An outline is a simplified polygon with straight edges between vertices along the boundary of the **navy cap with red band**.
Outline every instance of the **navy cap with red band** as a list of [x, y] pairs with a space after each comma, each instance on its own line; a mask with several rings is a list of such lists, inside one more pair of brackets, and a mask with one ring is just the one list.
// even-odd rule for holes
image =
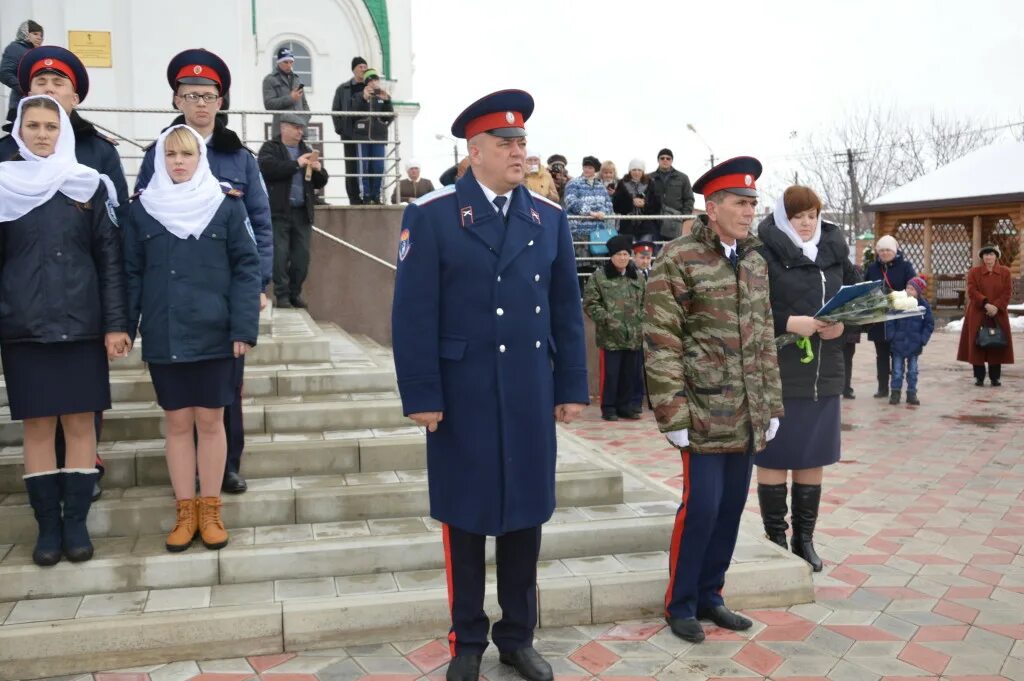
[[45, 73], [56, 73], [70, 80], [80, 102], [84, 101], [89, 91], [89, 78], [86, 68], [75, 54], [63, 47], [48, 45], [34, 48], [27, 51], [20, 61], [18, 67], [18, 81], [23, 93], [29, 93], [31, 89], [31, 82], [38, 75]]
[[747, 156], [741, 156], [724, 161], [710, 169], [693, 184], [693, 191], [706, 197], [718, 191], [725, 191], [742, 196], [757, 197], [756, 182], [762, 172], [762, 164], [755, 158]]
[[222, 96], [229, 91], [231, 83], [231, 74], [225, 62], [217, 55], [205, 49], [200, 48], [185, 50], [174, 56], [170, 61], [167, 68], [167, 82], [174, 91], [179, 84], [210, 85], [217, 86]]
[[484, 132], [501, 137], [526, 137], [525, 123], [534, 111], [534, 100], [530, 94], [522, 90], [511, 89], [499, 91], [486, 95], [469, 106], [456, 118], [451, 128], [452, 135], [459, 138], [469, 139]]

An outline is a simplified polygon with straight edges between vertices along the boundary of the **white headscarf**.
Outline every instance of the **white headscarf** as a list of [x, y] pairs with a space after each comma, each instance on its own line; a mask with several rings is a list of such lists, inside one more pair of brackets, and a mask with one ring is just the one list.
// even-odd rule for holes
[[[197, 131], [186, 125], [175, 125], [163, 131], [157, 140], [154, 156], [154, 171], [152, 180], [139, 197], [146, 211], [172, 234], [180, 239], [197, 238], [206, 228], [224, 199], [223, 189], [210, 169], [207, 157], [207, 146]], [[194, 135], [200, 151], [199, 163], [191, 179], [176, 185], [167, 172], [165, 160], [165, 140], [170, 133], [179, 128], [184, 128]]]
[[784, 200], [784, 195], [780, 195], [774, 210], [774, 218], [776, 226], [798, 247], [809, 260], [815, 263], [822, 230], [822, 218], [820, 209], [818, 212], [816, 228], [812, 238], [807, 241], [803, 240], [792, 225], [787, 215]]
[[[0, 222], [16, 220], [51, 199], [58, 191], [76, 202], [85, 203], [93, 197], [101, 180], [105, 183], [111, 205], [117, 206], [117, 195], [109, 178], [88, 167], [77, 162], [75, 151], [75, 135], [68, 116], [56, 100], [46, 95], [25, 97], [19, 102], [17, 115], [11, 133], [17, 144], [23, 162], [0, 162]], [[57, 106], [60, 127], [59, 134], [53, 153], [47, 157], [40, 157], [30, 152], [21, 137], [20, 130], [23, 110], [27, 102], [43, 98], [50, 100]]]

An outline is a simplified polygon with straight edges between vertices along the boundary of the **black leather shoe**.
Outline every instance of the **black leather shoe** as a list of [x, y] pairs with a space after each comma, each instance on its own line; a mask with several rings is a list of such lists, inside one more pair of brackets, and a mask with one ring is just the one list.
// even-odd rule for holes
[[666, 621], [669, 625], [670, 629], [675, 636], [692, 643], [700, 643], [704, 641], [706, 637], [703, 627], [696, 618], [666, 618]]
[[554, 675], [550, 665], [531, 645], [512, 652], [501, 652], [499, 656], [500, 662], [513, 667], [526, 681], [553, 681]]
[[451, 659], [446, 674], [446, 681], [477, 681], [480, 675], [481, 655], [470, 655], [465, 654], [458, 655]]
[[275, 307], [283, 309], [289, 309], [293, 307], [291, 303], [287, 298], [282, 298], [277, 298], [275, 303]]
[[306, 309], [308, 306], [305, 300], [299, 294], [290, 298], [290, 302], [292, 307], [297, 308]]
[[602, 415], [602, 419], [608, 421], [616, 421], [620, 418], [617, 414], [613, 413], [608, 413], [610, 414], [604, 414]]
[[244, 478], [236, 472], [231, 471], [227, 471], [222, 482], [222, 491], [231, 494], [240, 494], [247, 491], [247, 484]]
[[980, 378], [980, 379], [976, 378], [975, 381], [975, 386], [979, 387], [983, 387], [984, 385], [984, 378]]
[[889, 389], [880, 387], [877, 392], [872, 396], [875, 398], [885, 398], [889, 397]]
[[851, 388], [845, 388], [842, 394], [844, 399], [855, 399], [856, 397], [854, 390]]
[[98, 500], [102, 495], [103, 491], [100, 484], [100, 479], [97, 475], [97, 479], [94, 484], [92, 492], [92, 501], [94, 502]]
[[1000, 379], [991, 379], [991, 383], [992, 387], [997, 387], [1001, 386], [1001, 382]]
[[752, 621], [730, 610], [724, 605], [698, 610], [698, 619], [704, 619], [709, 620], [721, 628], [737, 631], [742, 631], [752, 627]]
[[637, 412], [631, 411], [622, 411], [617, 413], [617, 417], [625, 419], [630, 420], [638, 420], [642, 418], [641, 414]]

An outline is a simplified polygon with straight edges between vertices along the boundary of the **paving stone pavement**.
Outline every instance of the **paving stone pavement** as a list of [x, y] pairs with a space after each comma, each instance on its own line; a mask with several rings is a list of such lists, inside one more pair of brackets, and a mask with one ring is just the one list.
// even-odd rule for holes
[[[751, 630], [737, 634], [708, 626], [708, 641], [696, 646], [675, 639], [660, 620], [538, 630], [536, 646], [551, 662], [559, 679], [695, 681], [708, 678], [858, 681], [887, 679], [1024, 680], [1024, 434], [1017, 422], [1024, 409], [1024, 369], [1005, 367], [1002, 388], [974, 388], [969, 366], [953, 362], [958, 337], [937, 332], [921, 360], [920, 407], [894, 406], [870, 396], [874, 389], [873, 346], [861, 342], [855, 361], [856, 400], [843, 402], [843, 462], [828, 469], [816, 543], [827, 567], [815, 577], [816, 602], [780, 609], [745, 612], [756, 622]], [[61, 678], [71, 681], [325, 681], [443, 679], [448, 658], [447, 645], [440, 639], [205, 662], [183, 662]], [[650, 413], [638, 422], [603, 423], [595, 406], [571, 430], [620, 462], [672, 487], [680, 487], [678, 455], [656, 434]], [[482, 673], [490, 681], [516, 678], [488, 649]], [[756, 495], [752, 494], [743, 523], [753, 533], [760, 527]]]

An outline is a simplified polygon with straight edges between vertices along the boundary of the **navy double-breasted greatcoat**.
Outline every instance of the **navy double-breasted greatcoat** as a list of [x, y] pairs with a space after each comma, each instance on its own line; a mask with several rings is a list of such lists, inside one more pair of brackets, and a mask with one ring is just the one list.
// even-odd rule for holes
[[574, 254], [567, 220], [560, 207], [519, 186], [513, 192], [505, 223], [470, 171], [454, 185], [428, 194], [409, 205], [404, 212], [393, 311], [393, 346], [404, 413], [444, 412], [436, 432], [427, 434], [428, 473], [431, 514], [437, 520], [476, 534], [497, 535], [545, 523], [555, 507], [555, 405], [588, 402], [584, 331]]

